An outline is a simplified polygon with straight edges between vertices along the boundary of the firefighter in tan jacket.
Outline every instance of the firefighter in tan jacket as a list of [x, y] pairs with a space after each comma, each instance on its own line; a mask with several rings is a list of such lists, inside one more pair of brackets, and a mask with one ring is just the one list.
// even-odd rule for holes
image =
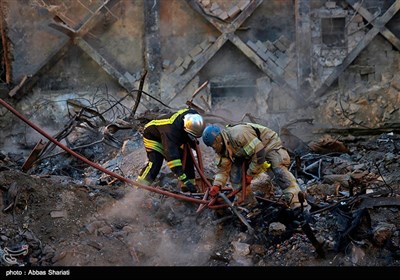
[[270, 129], [261, 125], [253, 123], [245, 123], [226, 127], [223, 129], [216, 125], [209, 125], [204, 129], [202, 137], [203, 142], [208, 146], [212, 147], [218, 156], [217, 161], [218, 170], [214, 178], [213, 185], [209, 194], [215, 197], [223, 186], [224, 187], [229, 179], [234, 189], [240, 188], [241, 184], [241, 171], [242, 163], [245, 162], [246, 172], [246, 184], [249, 185], [254, 177], [260, 174], [270, 167], [274, 175], [274, 180], [282, 190], [291, 208], [295, 208], [300, 206], [298, 194], [301, 190], [298, 185], [294, 176], [288, 169], [290, 162], [290, 156], [282, 145], [282, 143], [277, 133]]

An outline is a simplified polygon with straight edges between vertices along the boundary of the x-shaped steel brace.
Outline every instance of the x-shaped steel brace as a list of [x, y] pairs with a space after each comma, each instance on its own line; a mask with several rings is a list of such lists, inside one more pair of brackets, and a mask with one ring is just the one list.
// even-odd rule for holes
[[174, 87], [176, 90], [174, 95], [170, 97], [171, 101], [176, 95], [176, 93], [181, 91], [219, 50], [228, 40], [232, 43], [241, 51], [260, 69], [269, 77], [291, 95], [298, 102], [300, 97], [296, 94], [296, 90], [291, 87], [282, 77], [282, 76], [275, 71], [276, 66], [269, 66], [269, 61], [265, 62], [245, 43], [238, 37], [235, 33], [242, 24], [246, 20], [251, 16], [256, 9], [258, 7], [262, 4], [263, 0], [257, 0], [251, 1], [249, 5], [230, 23], [222, 22], [206, 14], [199, 5], [196, 0], [186, 0], [191, 7], [200, 14], [218, 30], [221, 34], [216, 40], [213, 45], [204, 52], [201, 59], [197, 60], [187, 73], [181, 76], [178, 82]]
[[[326, 91], [329, 87], [342, 73], [358, 56], [365, 48], [375, 37], [378, 33], [382, 33], [386, 37], [387, 36], [391, 38], [390, 42], [398, 48], [399, 40], [391, 35], [392, 34], [385, 26], [392, 17], [399, 11], [400, 7], [400, 0], [396, 0], [387, 10], [383, 15], [375, 19], [371, 24], [373, 24], [373, 28], [368, 31], [363, 38], [351, 52], [347, 56], [340, 65], [335, 68], [333, 72], [329, 75], [323, 83], [320, 88], [315, 91], [314, 95], [310, 95], [309, 100], [313, 98], [323, 96]], [[352, 0], [347, 0], [348, 3], [358, 12], [368, 20], [372, 18], [371, 14], [359, 4]]]
[[132, 83], [113, 66], [84, 40], [83, 36], [91, 30], [96, 19], [103, 10], [108, 10], [121, 0], [105, 0], [78, 29], [74, 29], [66, 24], [58, 14], [53, 12], [56, 22], [49, 25], [70, 37], [58, 50], [54, 52], [52, 56], [48, 59], [28, 81], [21, 87], [23, 91], [29, 90], [37, 81], [39, 76], [47, 71], [61, 59], [73, 44], [77, 45], [95, 61], [112, 77], [124, 88], [130, 92], [133, 88]]

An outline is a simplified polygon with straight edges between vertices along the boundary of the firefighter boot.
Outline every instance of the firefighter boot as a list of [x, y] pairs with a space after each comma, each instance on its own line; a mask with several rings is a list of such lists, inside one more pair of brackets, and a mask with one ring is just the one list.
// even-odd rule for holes
[[197, 190], [194, 184], [195, 180], [194, 179], [190, 179], [188, 180], [183, 183], [181, 183], [181, 192], [185, 192], [196, 193], [197, 191]]

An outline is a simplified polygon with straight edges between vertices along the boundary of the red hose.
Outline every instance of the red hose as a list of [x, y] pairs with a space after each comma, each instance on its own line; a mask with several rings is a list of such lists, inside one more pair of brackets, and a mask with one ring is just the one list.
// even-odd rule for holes
[[205, 204], [209, 202], [205, 200], [189, 197], [184, 195], [176, 194], [163, 190], [159, 188], [145, 185], [139, 183], [124, 177], [118, 174], [108, 170], [97, 164], [91, 161], [62, 144], [26, 118], [7, 103], [2, 99], [0, 97], [0, 103], [15, 115], [41, 134], [49, 140], [70, 154], [81, 160], [91, 166], [111, 176], [136, 187], [144, 189], [153, 192], [161, 194], [183, 200], [197, 203], [201, 204]]

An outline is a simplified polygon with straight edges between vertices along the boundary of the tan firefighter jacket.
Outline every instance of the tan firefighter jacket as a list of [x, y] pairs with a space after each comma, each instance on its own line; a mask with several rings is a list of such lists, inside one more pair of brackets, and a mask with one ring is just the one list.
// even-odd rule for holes
[[256, 154], [264, 148], [266, 153], [272, 150], [281, 148], [282, 144], [280, 139], [276, 132], [266, 127], [252, 123], [246, 123], [227, 127], [220, 132], [226, 148], [218, 155], [217, 162], [218, 171], [214, 179], [213, 185], [218, 185], [224, 187], [228, 179], [232, 164], [233, 164], [238, 157], [249, 161], [249, 167], [246, 172], [249, 176], [255, 176], [262, 172], [262, 166], [265, 160], [264, 159], [260, 160]]

